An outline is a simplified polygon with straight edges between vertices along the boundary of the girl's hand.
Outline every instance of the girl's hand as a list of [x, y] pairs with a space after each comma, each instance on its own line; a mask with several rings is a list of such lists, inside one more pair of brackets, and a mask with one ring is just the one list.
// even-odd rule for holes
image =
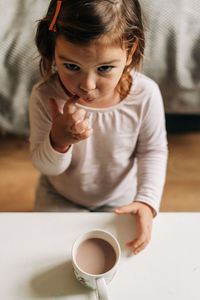
[[131, 241], [126, 244], [126, 247], [133, 247], [134, 249], [132, 253], [137, 254], [146, 247], [150, 240], [151, 236], [152, 225], [152, 221], [154, 216], [153, 208], [152, 208], [147, 204], [140, 202], [136, 202], [136, 201], [128, 205], [126, 205], [114, 210], [115, 214], [127, 214], [129, 213], [133, 215], [138, 215], [139, 219], [138, 218], [139, 226], [139, 235], [135, 240]]
[[55, 100], [51, 98], [49, 101], [50, 106], [52, 115], [52, 119], [53, 125], [50, 134], [51, 143], [54, 149], [60, 152], [66, 152], [69, 148], [69, 146], [87, 138], [91, 136], [93, 131], [93, 128], [88, 128], [89, 124], [89, 119], [87, 118], [84, 119], [86, 113], [84, 109], [79, 109], [74, 112], [74, 105], [78, 98], [78, 96], [74, 96], [63, 106], [63, 113], [60, 112], [57, 104]]

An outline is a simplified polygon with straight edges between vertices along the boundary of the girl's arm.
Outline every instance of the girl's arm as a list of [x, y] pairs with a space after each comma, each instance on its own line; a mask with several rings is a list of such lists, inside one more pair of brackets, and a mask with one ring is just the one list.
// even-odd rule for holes
[[30, 122], [30, 150], [32, 162], [35, 167], [43, 174], [48, 175], [58, 175], [64, 172], [68, 167], [71, 161], [72, 155], [72, 145], [66, 153], [61, 153], [55, 150], [52, 145], [50, 139], [50, 134], [52, 126], [52, 118], [49, 104], [47, 99], [42, 99], [40, 93], [34, 88], [31, 94], [29, 110]]
[[136, 196], [135, 201], [143, 202], [151, 206], [154, 210], [155, 214], [157, 214], [159, 210], [163, 189], [165, 182], [167, 161], [168, 153], [166, 133], [165, 124], [165, 120], [162, 97], [159, 89], [156, 83], [150, 100], [146, 105], [146, 107], [144, 111], [143, 120], [140, 131], [136, 151], [136, 155], [138, 163], [138, 187]]
[[133, 247], [133, 253], [136, 254], [145, 248], [149, 242], [151, 237], [152, 224], [152, 220], [158, 212], [160, 204], [163, 188], [165, 181], [166, 169], [168, 152], [167, 147], [164, 112], [161, 94], [158, 87], [155, 86], [150, 100], [144, 109], [143, 121], [140, 132], [136, 151], [136, 155], [138, 162], [138, 187], [136, 196], [133, 203], [121, 207], [115, 210], [115, 214], [134, 214], [138, 215], [139, 231], [137, 238], [131, 241], [126, 244], [127, 247]]
[[78, 143], [87, 138], [93, 133], [93, 128], [88, 128], [89, 124], [89, 119], [85, 117], [85, 109], [77, 109], [76, 111], [74, 106], [79, 96], [73, 96], [67, 100], [62, 101], [63, 105], [59, 107], [55, 99], [51, 98], [47, 99], [46, 95], [41, 97], [38, 91], [33, 90], [30, 103], [30, 116], [31, 134], [30, 138], [31, 148], [31, 155], [33, 163], [43, 174], [50, 175], [58, 175], [64, 172], [70, 164], [72, 157], [72, 145]]

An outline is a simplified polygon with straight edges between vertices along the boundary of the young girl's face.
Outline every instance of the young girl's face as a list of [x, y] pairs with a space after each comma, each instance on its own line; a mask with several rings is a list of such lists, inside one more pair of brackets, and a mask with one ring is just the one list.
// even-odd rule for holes
[[95, 107], [108, 107], [114, 105], [120, 101], [120, 96], [116, 91], [116, 87], [120, 79], [126, 65], [130, 63], [130, 58], [127, 60], [127, 52], [119, 46], [105, 44], [103, 39], [91, 42], [88, 46], [82, 46], [68, 42], [63, 36], [59, 36], [56, 41], [55, 50], [55, 60], [60, 78], [66, 89], [73, 95], [77, 95], [81, 98], [77, 101], [83, 105]]

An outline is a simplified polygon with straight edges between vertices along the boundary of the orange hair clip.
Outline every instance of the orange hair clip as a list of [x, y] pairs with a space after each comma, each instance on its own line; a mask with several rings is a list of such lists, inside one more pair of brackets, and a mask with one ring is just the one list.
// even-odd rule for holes
[[49, 30], [52, 31], [56, 32], [56, 28], [55, 24], [61, 8], [62, 2], [63, 1], [57, 1], [57, 4], [55, 13], [52, 21], [49, 27]]

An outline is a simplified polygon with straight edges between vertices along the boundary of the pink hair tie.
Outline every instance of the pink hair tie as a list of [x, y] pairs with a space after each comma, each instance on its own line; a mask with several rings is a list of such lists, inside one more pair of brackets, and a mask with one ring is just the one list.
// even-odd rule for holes
[[62, 2], [63, 1], [57, 1], [57, 4], [55, 13], [52, 21], [49, 27], [49, 30], [52, 31], [56, 32], [56, 28], [55, 24], [57, 20], [57, 18], [59, 14], [61, 8]]

